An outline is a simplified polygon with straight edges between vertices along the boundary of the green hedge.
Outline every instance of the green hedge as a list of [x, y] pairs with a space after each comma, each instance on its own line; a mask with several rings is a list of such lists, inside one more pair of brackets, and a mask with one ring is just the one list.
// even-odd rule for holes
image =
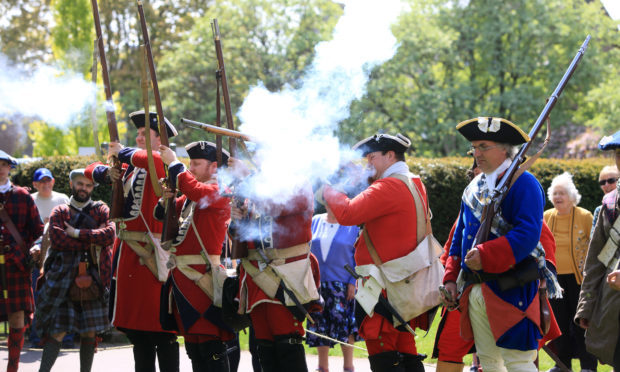
[[[70, 196], [71, 194], [69, 183], [69, 174], [72, 169], [84, 168], [88, 165], [98, 160], [93, 154], [92, 156], [61, 156], [45, 158], [35, 161], [20, 164], [17, 168], [11, 171], [12, 182], [21, 186], [26, 186], [30, 188], [32, 193], [36, 192], [32, 184], [32, 178], [36, 169], [43, 167], [48, 168], [52, 173], [55, 179], [54, 191], [60, 192]], [[111, 195], [111, 189], [104, 186], [102, 187], [96, 187], [93, 192], [92, 198], [95, 200], [103, 200], [109, 202]]]
[[[413, 173], [420, 175], [428, 191], [430, 203], [433, 213], [433, 228], [435, 235], [441, 243], [445, 240], [458, 213], [462, 191], [468, 183], [466, 172], [471, 165], [471, 158], [465, 157], [461, 158], [452, 157], [435, 159], [423, 158], [409, 158], [407, 162]], [[602, 193], [598, 184], [598, 174], [603, 166], [613, 164], [613, 160], [609, 158], [593, 158], [580, 160], [539, 159], [534, 165], [531, 170], [541, 183], [546, 193], [552, 179], [564, 171], [570, 172], [574, 177], [574, 182], [582, 196], [581, 207], [593, 211], [600, 203]], [[32, 187], [32, 176], [35, 170], [40, 167], [46, 167], [52, 171], [56, 180], [55, 190], [70, 195], [68, 176], [70, 170], [85, 166], [97, 160], [94, 156], [82, 157], [53, 157], [20, 165], [17, 169], [12, 171], [12, 181], [19, 185]], [[93, 198], [108, 201], [110, 197], [110, 187], [97, 187], [93, 193]], [[551, 208], [551, 204], [548, 200], [546, 209]]]

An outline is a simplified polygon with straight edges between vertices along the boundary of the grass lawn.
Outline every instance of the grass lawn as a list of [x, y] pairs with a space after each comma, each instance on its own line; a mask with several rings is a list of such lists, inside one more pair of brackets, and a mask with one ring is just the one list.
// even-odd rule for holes
[[[434, 364], [438, 361], [430, 357], [432, 353], [436, 333], [439, 320], [439, 316], [436, 316], [431, 328], [427, 334], [420, 330], [416, 330], [416, 344], [419, 353], [428, 355], [424, 362]], [[545, 352], [541, 350], [540, 354], [540, 371], [546, 371], [554, 366], [554, 362]], [[248, 350], [248, 337], [249, 333], [245, 333], [241, 332], [239, 337], [242, 350]], [[342, 356], [340, 347], [336, 346], [330, 350], [329, 356]], [[599, 363], [598, 372], [612, 372], [612, 366], [603, 365]], [[354, 349], [354, 357], [359, 358], [366, 358], [367, 354], [363, 351], [358, 349]], [[316, 348], [311, 348], [304, 344], [307, 354], [317, 354]], [[578, 359], [573, 359], [572, 370], [580, 370]], [[471, 355], [465, 356], [465, 365], [471, 365], [472, 359]], [[365, 343], [363, 341], [355, 343], [356, 345], [365, 348]]]

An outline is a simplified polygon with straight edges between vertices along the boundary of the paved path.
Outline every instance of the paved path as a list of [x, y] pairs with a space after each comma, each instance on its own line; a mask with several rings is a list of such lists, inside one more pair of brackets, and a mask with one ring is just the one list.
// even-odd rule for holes
[[[133, 356], [131, 346], [115, 346], [101, 345], [95, 355], [92, 372], [102, 372], [133, 371]], [[60, 372], [79, 371], [79, 349], [63, 349], [60, 354], [51, 372]], [[26, 348], [21, 353], [20, 372], [38, 372], [42, 350]], [[251, 356], [248, 351], [242, 351], [240, 364], [238, 372], [252, 372]], [[191, 363], [183, 347], [180, 349], [180, 372], [191, 371]], [[354, 362], [355, 372], [370, 372], [368, 359], [356, 358]], [[0, 370], [4, 370], [6, 366], [8, 355], [6, 344], [4, 341], [0, 346]], [[342, 357], [332, 356], [330, 360], [331, 372], [340, 372], [343, 361]], [[309, 370], [314, 371], [318, 364], [318, 356], [309, 354], [306, 356]], [[435, 365], [426, 365], [426, 371], [435, 372]]]

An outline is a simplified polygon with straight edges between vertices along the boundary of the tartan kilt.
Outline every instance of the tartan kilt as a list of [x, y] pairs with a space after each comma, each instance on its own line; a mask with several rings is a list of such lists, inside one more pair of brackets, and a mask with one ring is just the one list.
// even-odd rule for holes
[[103, 298], [90, 301], [74, 302], [69, 298], [69, 289], [75, 277], [80, 258], [78, 252], [70, 251], [59, 252], [52, 249], [45, 265], [45, 282], [39, 291], [35, 315], [35, 327], [39, 335], [49, 335], [63, 332], [74, 333], [84, 333], [89, 331], [102, 332], [110, 327], [107, 309], [108, 294], [106, 288]]
[[20, 311], [25, 311], [25, 321], [29, 324], [34, 308], [34, 301], [31, 283], [32, 279], [30, 270], [23, 270], [10, 259], [5, 265], [6, 273], [6, 278], [8, 293], [8, 299], [4, 299], [2, 279], [0, 282], [0, 287], [2, 291], [0, 291], [0, 321], [6, 321], [9, 314]]

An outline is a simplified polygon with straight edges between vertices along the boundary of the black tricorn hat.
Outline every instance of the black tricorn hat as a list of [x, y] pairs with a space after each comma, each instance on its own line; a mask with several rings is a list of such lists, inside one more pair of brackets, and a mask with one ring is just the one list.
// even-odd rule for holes
[[411, 140], [399, 133], [395, 135], [383, 134], [376, 134], [360, 141], [353, 146], [352, 149], [361, 151], [363, 157], [370, 153], [378, 151], [393, 151], [396, 153], [403, 153], [411, 146]]
[[470, 142], [484, 140], [502, 143], [507, 143], [513, 145], [519, 145], [530, 141], [529, 136], [513, 123], [503, 118], [487, 117], [478, 117], [461, 122], [455, 128]]
[[[191, 160], [192, 159], [205, 159], [213, 162], [217, 161], [216, 150], [216, 146], [214, 143], [206, 141], [197, 141], [184, 146]], [[226, 165], [230, 156], [229, 152], [222, 148], [222, 165]]]
[[[130, 113], [129, 116], [136, 128], [141, 128], [145, 126], [145, 117], [144, 110], [134, 112]], [[160, 133], [158, 124], [157, 113], [153, 112], [149, 112], [150, 122], [150, 128], [154, 130], [158, 133]], [[166, 125], [168, 137], [173, 137], [178, 134], [175, 128], [168, 119], [164, 117], [164, 121]]]

